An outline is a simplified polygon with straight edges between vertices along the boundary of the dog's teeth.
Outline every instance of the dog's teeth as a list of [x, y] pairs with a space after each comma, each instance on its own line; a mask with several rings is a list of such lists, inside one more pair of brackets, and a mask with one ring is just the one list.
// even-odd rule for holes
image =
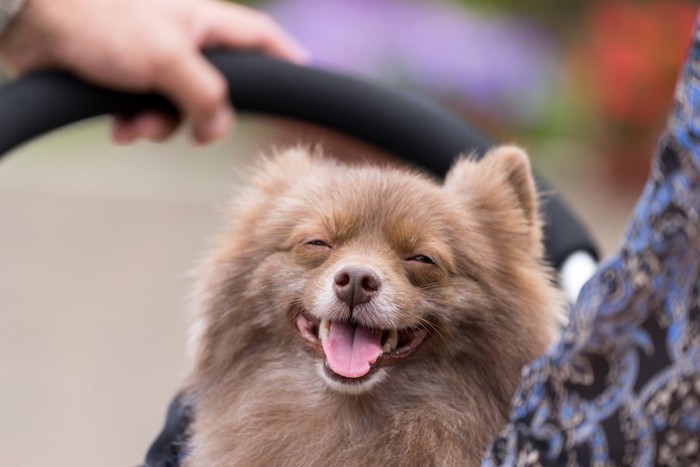
[[388, 334], [386, 338], [385, 342], [382, 348], [383, 352], [387, 353], [396, 350], [398, 343], [399, 338], [397, 329], [391, 329]]
[[326, 320], [322, 320], [319, 326], [318, 335], [318, 336], [322, 343], [324, 341], [328, 338], [330, 331], [330, 321]]

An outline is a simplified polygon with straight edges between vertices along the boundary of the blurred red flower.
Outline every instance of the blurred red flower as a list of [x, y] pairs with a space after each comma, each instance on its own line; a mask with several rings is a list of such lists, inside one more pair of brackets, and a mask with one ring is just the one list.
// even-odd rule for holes
[[683, 1], [668, 0], [644, 2], [614, 0], [595, 2], [590, 11], [587, 34], [590, 39], [578, 52], [577, 62], [586, 68], [584, 74], [593, 92], [593, 96], [605, 120], [631, 130], [649, 130], [658, 128], [668, 111], [677, 74], [690, 43], [692, 29], [697, 13], [697, 6]]

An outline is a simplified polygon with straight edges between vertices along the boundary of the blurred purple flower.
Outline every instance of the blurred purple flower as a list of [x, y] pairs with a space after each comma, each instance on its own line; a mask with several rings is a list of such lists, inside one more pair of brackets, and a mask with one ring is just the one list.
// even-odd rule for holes
[[277, 0], [268, 4], [266, 9], [311, 51], [316, 65], [375, 78], [382, 77], [392, 82], [420, 88], [441, 98], [457, 99], [471, 111], [522, 122], [533, 120], [539, 116], [560, 66], [558, 47], [546, 32], [525, 21], [512, 18], [479, 16], [461, 6], [443, 1], [375, 0]]

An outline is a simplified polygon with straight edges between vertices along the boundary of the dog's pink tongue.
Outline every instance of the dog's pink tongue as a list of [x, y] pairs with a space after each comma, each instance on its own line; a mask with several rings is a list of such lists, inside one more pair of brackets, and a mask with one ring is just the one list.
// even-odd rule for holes
[[323, 347], [329, 367], [337, 374], [349, 378], [358, 378], [367, 374], [371, 366], [382, 353], [381, 342], [382, 330], [373, 330], [349, 323], [337, 322], [331, 322], [329, 335], [323, 343]]

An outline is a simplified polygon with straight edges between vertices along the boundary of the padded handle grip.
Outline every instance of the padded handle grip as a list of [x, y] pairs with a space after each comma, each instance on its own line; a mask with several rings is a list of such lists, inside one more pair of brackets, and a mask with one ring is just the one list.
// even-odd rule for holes
[[[414, 164], [422, 166], [439, 175], [444, 175], [457, 154], [474, 151], [483, 154], [493, 143], [488, 138], [453, 114], [424, 99], [357, 79], [313, 68], [298, 66], [256, 54], [215, 51], [206, 55], [228, 80], [232, 102], [238, 110], [271, 114], [317, 124], [373, 144]], [[164, 97], [153, 94], [130, 94], [101, 88], [83, 82], [65, 72], [41, 72], [12, 82], [0, 89], [0, 155], [33, 138], [68, 124], [104, 114], [121, 113], [134, 113], [147, 108], [177, 111]], [[549, 197], [544, 207], [546, 219], [545, 238], [548, 259], [558, 266], [573, 252], [583, 250], [596, 254], [596, 248], [585, 229], [558, 197]], [[549, 191], [545, 184], [539, 179], [540, 188]]]

